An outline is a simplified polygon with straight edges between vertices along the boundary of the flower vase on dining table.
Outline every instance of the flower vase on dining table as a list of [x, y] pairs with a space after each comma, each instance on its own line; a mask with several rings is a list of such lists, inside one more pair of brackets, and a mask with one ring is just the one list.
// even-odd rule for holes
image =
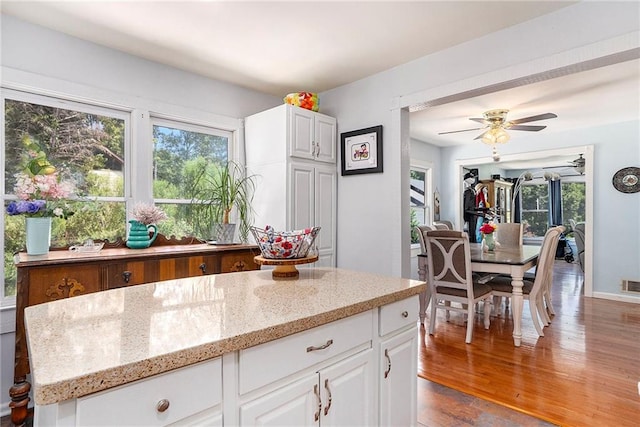
[[483, 234], [483, 239], [482, 243], [483, 251], [488, 252], [494, 252], [495, 250], [496, 245], [495, 238], [493, 233], [488, 233], [490, 234]]
[[28, 217], [26, 220], [26, 249], [28, 255], [43, 255], [48, 253], [51, 240], [51, 217]]

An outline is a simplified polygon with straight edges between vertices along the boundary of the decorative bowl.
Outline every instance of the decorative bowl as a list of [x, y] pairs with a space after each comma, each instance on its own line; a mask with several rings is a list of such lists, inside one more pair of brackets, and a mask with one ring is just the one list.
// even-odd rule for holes
[[291, 93], [285, 96], [283, 100], [286, 103], [317, 112], [319, 108], [319, 101], [317, 93], [305, 92], [298, 92], [294, 93]]
[[320, 230], [320, 227], [307, 228], [303, 230], [276, 232], [271, 226], [266, 226], [264, 230], [256, 227], [251, 227], [251, 231], [261, 251], [262, 257], [270, 259], [288, 259], [303, 258], [307, 256]]

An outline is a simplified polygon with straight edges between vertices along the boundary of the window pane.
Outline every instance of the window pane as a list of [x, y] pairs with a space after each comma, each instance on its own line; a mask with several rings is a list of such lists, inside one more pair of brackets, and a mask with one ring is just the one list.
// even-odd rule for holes
[[562, 182], [563, 219], [567, 224], [571, 218], [576, 222], [581, 222], [585, 220], [585, 202], [586, 198], [585, 189], [585, 182]]
[[410, 172], [410, 184], [411, 188], [410, 199], [411, 207], [424, 207], [426, 204], [426, 195], [425, 191], [426, 187], [426, 172], [412, 169]]
[[209, 220], [200, 220], [204, 217], [199, 211], [200, 208], [197, 205], [189, 203], [163, 203], [161, 204], [157, 203], [158, 207], [162, 208], [168, 216], [167, 220], [161, 222], [158, 226], [159, 232], [165, 236], [174, 236], [178, 239], [187, 236], [195, 236], [201, 240], [211, 240], [211, 225], [213, 221]]
[[190, 199], [191, 189], [194, 179], [202, 164], [222, 164], [227, 162], [228, 156], [229, 136], [221, 132], [222, 135], [213, 134], [158, 125], [153, 125], [153, 132], [154, 141], [153, 190], [155, 199]]
[[[74, 182], [76, 195], [83, 200], [68, 201], [75, 213], [66, 220], [52, 219], [52, 247], [81, 243], [88, 239], [108, 239], [114, 241], [118, 238], [125, 239], [124, 177], [126, 120], [122, 118], [80, 110], [86, 107], [78, 105], [78, 110], [69, 109], [70, 102], [65, 104], [66, 108], [56, 108], [57, 100], [45, 100], [40, 104], [4, 98], [5, 136], [4, 144], [5, 156], [5, 184], [4, 205], [15, 199], [14, 188], [17, 173], [23, 172], [31, 149], [43, 152], [48, 162], [56, 168], [62, 180]], [[4, 296], [15, 295], [15, 268], [12, 254], [25, 248], [25, 228], [23, 215], [5, 216], [4, 280]], [[107, 197], [115, 201], [99, 201]]]
[[525, 237], [533, 237], [544, 236], [548, 228], [548, 206], [549, 202], [548, 187], [548, 183], [543, 184], [523, 185], [521, 190], [522, 206], [522, 221], [525, 232]]
[[12, 194], [16, 175], [23, 167], [21, 160], [25, 150], [23, 141], [27, 138], [39, 146], [45, 153], [50, 163], [65, 174], [63, 178], [74, 180], [79, 194], [90, 196], [124, 196], [123, 183], [125, 122], [121, 119], [72, 110], [7, 99], [5, 99], [5, 192]]

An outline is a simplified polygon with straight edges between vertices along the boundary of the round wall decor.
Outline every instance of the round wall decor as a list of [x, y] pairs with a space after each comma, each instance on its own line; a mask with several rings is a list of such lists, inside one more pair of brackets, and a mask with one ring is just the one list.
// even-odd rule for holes
[[614, 175], [612, 181], [615, 188], [619, 191], [625, 193], [633, 193], [640, 192], [640, 168], [636, 167], [629, 167], [618, 170]]

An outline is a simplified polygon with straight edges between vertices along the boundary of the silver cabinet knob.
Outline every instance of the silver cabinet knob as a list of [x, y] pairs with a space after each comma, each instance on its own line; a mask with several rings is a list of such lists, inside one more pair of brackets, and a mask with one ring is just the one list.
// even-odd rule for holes
[[166, 411], [169, 408], [170, 404], [169, 400], [165, 399], [163, 399], [159, 401], [156, 406], [156, 410], [161, 413]]
[[402, 317], [407, 318], [408, 316], [408, 312], [406, 311], [404, 311], [401, 313]]

